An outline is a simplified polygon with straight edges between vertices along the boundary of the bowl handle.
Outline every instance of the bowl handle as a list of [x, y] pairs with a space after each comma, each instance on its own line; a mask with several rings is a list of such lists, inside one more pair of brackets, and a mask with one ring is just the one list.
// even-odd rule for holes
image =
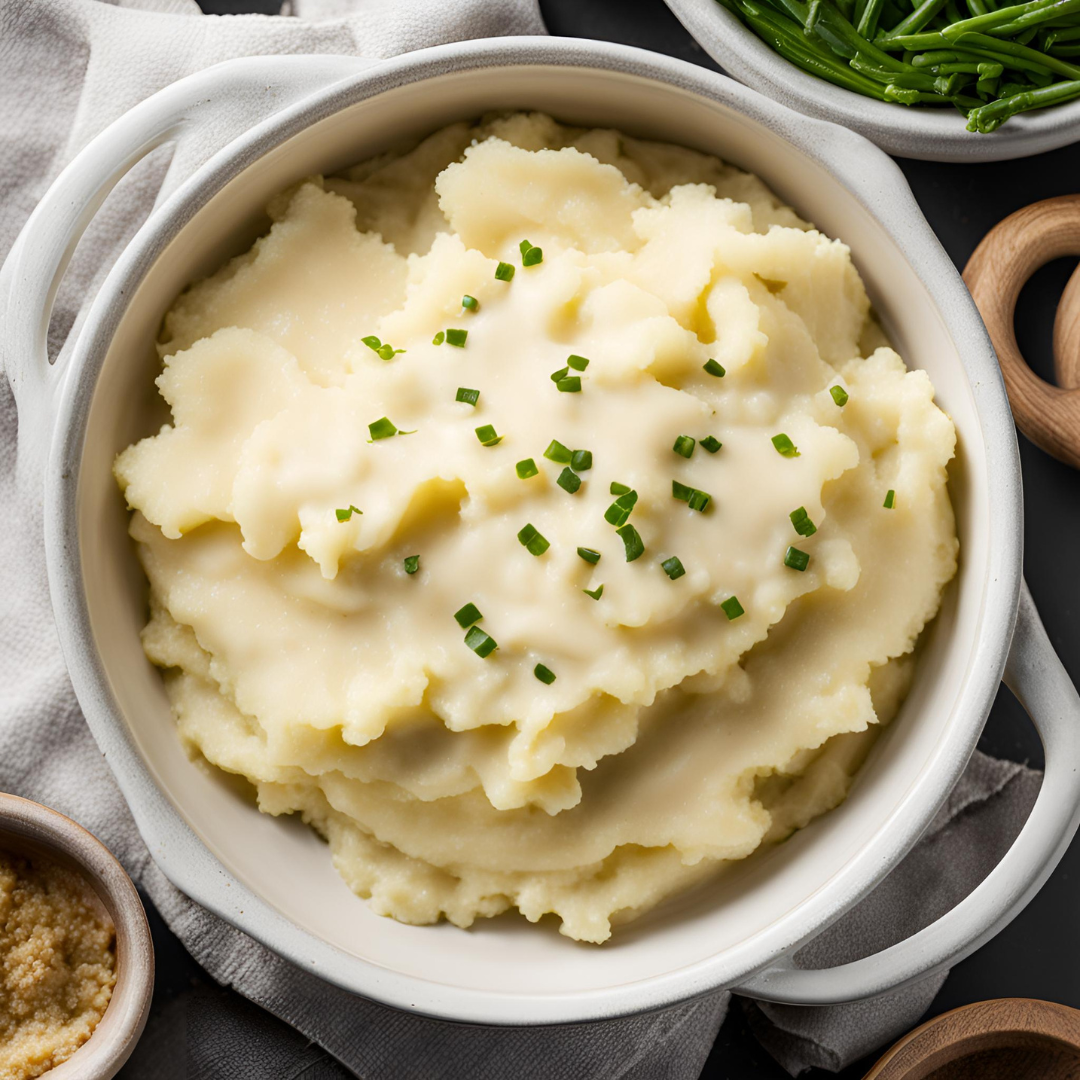
[[[57, 177], [23, 227], [0, 270], [0, 365], [8, 376], [19, 410], [20, 458], [35, 456], [43, 465], [51, 433], [54, 404], [65, 364], [48, 362], [47, 332], [58, 289], [80, 238], [113, 187], [143, 157], [166, 142], [186, 143], [188, 168], [193, 156], [206, 161], [244, 129], [302, 98], [379, 61], [346, 56], [303, 55], [242, 58], [215, 65], [165, 87], [127, 112], [89, 142]], [[167, 175], [161, 191], [172, 191], [176, 179]], [[170, 166], [170, 174], [182, 157], [176, 152]]]
[[1027, 822], [1002, 860], [968, 896], [942, 917], [907, 939], [863, 959], [826, 969], [798, 968], [793, 960], [798, 947], [742, 983], [734, 992], [756, 999], [803, 1005], [829, 1005], [868, 998], [913, 983], [962, 960], [1004, 928], [1036, 894], [1064, 854], [1080, 822], [1080, 698], [1049, 641], [1026, 585], [1022, 588], [1014, 634], [1003, 678], [1030, 716], [1044, 746], [1046, 765], [1043, 783]]

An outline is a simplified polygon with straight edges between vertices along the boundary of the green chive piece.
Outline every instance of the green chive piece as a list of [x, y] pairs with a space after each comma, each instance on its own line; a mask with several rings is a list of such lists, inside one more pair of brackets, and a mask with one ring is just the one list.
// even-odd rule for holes
[[481, 658], [485, 658], [498, 648], [497, 641], [477, 626], [471, 626], [465, 636], [465, 644]]
[[721, 448], [723, 444], [714, 437], [710, 435], [699, 440], [700, 446], [711, 454], [715, 454]]
[[592, 466], [593, 460], [592, 452], [588, 450], [574, 450], [572, 454], [571, 463], [572, 468], [578, 473], [590, 470]]
[[572, 460], [572, 451], [568, 448], [556, 440], [552, 440], [548, 447], [544, 452], [543, 456], [559, 464], [570, 464]]
[[556, 680], [557, 676], [551, 670], [539, 662], [534, 668], [534, 674], [537, 679], [546, 685], [550, 685]]
[[468, 404], [472, 406], [476, 406], [481, 392], [477, 389], [472, 389], [459, 387], [456, 392], [456, 401]]
[[711, 501], [711, 495], [695, 488], [688, 501], [690, 509], [704, 513]]
[[590, 363], [590, 359], [572, 353], [567, 359], [568, 366], [579, 372], [585, 370]]
[[581, 547], [576, 548], [578, 556], [588, 563], [595, 565], [601, 559], [601, 553], [589, 548]]
[[476, 428], [475, 432], [478, 439], [483, 446], [492, 446], [496, 445], [502, 440], [502, 436], [498, 435], [493, 425], [488, 424]]
[[350, 520], [354, 513], [361, 516], [363, 512], [351, 504], [346, 508], [339, 508], [335, 510], [336, 517], [339, 522], [346, 522]]
[[515, 272], [515, 267], [511, 264], [500, 261], [497, 266], [494, 277], [498, 280], [508, 282], [513, 279]]
[[462, 297], [461, 303], [463, 308], [470, 311], [474, 311], [478, 310], [479, 304], [477, 298], [467, 294]]
[[790, 513], [789, 517], [796, 532], [801, 536], [808, 537], [816, 533], [817, 529], [803, 506]]
[[418, 572], [420, 563], [420, 555], [413, 555], [404, 558], [404, 569], [407, 575], [412, 575]]
[[799, 451], [788, 435], [781, 433], [772, 437], [771, 441], [778, 453], [787, 458], [792, 458], [800, 456]]
[[893, 509], [895, 506], [895, 490], [889, 489], [887, 493], [883, 504], [884, 508]]
[[376, 352], [381, 347], [382, 343], [378, 337], [373, 335], [362, 337], [361, 341], [370, 348]]
[[447, 344], [455, 347], [464, 348], [467, 340], [468, 330], [462, 329], [447, 329], [445, 339]]
[[527, 479], [538, 475], [539, 470], [533, 458], [528, 458], [517, 462], [515, 467], [517, 476], [522, 479]]
[[406, 350], [395, 350], [391, 345], [387, 343], [378, 348], [376, 351], [380, 358], [387, 361], [393, 358], [393, 356]]
[[440, 330], [434, 336], [432, 340], [432, 345], [438, 346], [442, 344], [445, 340], [445, 332]]
[[482, 614], [474, 603], [468, 602], [454, 614], [454, 618], [462, 628], [466, 628], [477, 622], [483, 618]]
[[720, 604], [721, 610], [723, 610], [729, 621], [733, 621], [745, 613], [743, 608], [736, 596], [732, 596]]
[[379, 440], [391, 437], [398, 433], [398, 428], [386, 417], [384, 417], [368, 425], [371, 436], [370, 442]]
[[550, 546], [549, 542], [532, 524], [528, 524], [517, 533], [518, 540], [533, 556], [539, 556], [545, 553]]
[[600, 584], [595, 590], [582, 589], [585, 594], [598, 601], [603, 594], [604, 589], [604, 585]]
[[569, 393], [576, 393], [581, 391], [581, 380], [579, 376], [562, 377], [556, 381], [556, 387], [560, 392]]
[[629, 490], [619, 496], [615, 501], [605, 512], [604, 516], [607, 521], [618, 529], [626, 523], [638, 499], [637, 491]]
[[579, 489], [582, 482], [580, 477], [569, 467], [564, 467], [556, 482], [559, 486], [569, 493], [574, 495]]
[[693, 494], [695, 489], [689, 486], [683, 484], [673, 479], [672, 484], [672, 494], [674, 498], [688, 503], [690, 498]]
[[681, 435], [676, 439], [672, 448], [675, 453], [688, 459], [692, 456], [696, 443], [694, 438], [685, 435]]
[[634, 561], [644, 553], [645, 547], [642, 539], [633, 525], [627, 524], [616, 530], [616, 534], [623, 540], [627, 562]]
[[568, 375], [569, 369], [568, 367], [564, 367], [552, 373], [550, 376], [551, 381], [557, 383]]
[[628, 486], [615, 481], [611, 482], [609, 490], [611, 495], [621, 495], [627, 493], [632, 489]]
[[785, 553], [783, 562], [785, 566], [801, 572], [806, 570], [810, 559], [809, 554], [798, 549], [790, 545]]
[[849, 401], [849, 395], [844, 388], [838, 385], [833, 385], [829, 391], [835, 403], [838, 407], [843, 407]]
[[521, 241], [519, 247], [522, 257], [522, 266], [529, 267], [539, 264], [543, 261], [543, 253], [541, 248], [534, 246], [526, 239]]
[[673, 556], [661, 563], [661, 567], [671, 580], [675, 580], [684, 575], [686, 571], [680, 559], [675, 556]]
[[717, 377], [723, 377], [726, 373], [726, 369], [714, 359], [709, 359], [703, 366], [703, 370], [710, 375]]

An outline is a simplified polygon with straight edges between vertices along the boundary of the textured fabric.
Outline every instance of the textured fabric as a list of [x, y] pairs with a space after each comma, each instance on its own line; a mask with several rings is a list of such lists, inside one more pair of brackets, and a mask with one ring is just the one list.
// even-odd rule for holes
[[[234, 987], [367, 1080], [416, 1076], [468, 1080], [688, 1080], [698, 1076], [730, 1001], [724, 992], [656, 1014], [575, 1028], [487, 1029], [426, 1021], [355, 998], [299, 970], [189, 901], [168, 882], [151, 859], [107, 767], [86, 729], [66, 674], [52, 621], [42, 549], [42, 482], [39, 460], [26, 449], [41, 442], [32, 431], [18, 432], [15, 402], [6, 378], [0, 381], [0, 757], [0, 788], [53, 806], [84, 824], [115, 852], [198, 962], [222, 985]], [[22, 225], [57, 173], [98, 131], [139, 101], [179, 77], [234, 56], [281, 53], [336, 53], [380, 57], [444, 41], [499, 34], [544, 32], [534, 0], [291, 0], [297, 18], [203, 17], [189, 0], [129, 0], [115, 5], [86, 0], [0, 0], [0, 257], [6, 254]], [[1028, 808], [1039, 774], [978, 756], [927, 838], [873, 895], [804, 952], [807, 962], [834, 963], [874, 951], [944, 910], [986, 875]], [[262, 116], [263, 103], [239, 99], [227, 124], [177, 152], [163, 147], [138, 165], [106, 200], [79, 247], [61, 287], [50, 331], [50, 352], [62, 355], [98, 282], [158, 199], [226, 141]], [[914, 1023], [940, 987], [941, 976], [874, 1003], [817, 1010], [750, 1005], [752, 1027], [765, 1046], [792, 1074], [814, 1063], [837, 1069]], [[239, 1052], [226, 1024], [209, 1040], [197, 1015], [187, 1015], [180, 1032], [162, 1033], [161, 1070], [184, 1059], [190, 1077], [333, 1074], [320, 1050], [296, 1049], [270, 1063], [258, 1044]]]

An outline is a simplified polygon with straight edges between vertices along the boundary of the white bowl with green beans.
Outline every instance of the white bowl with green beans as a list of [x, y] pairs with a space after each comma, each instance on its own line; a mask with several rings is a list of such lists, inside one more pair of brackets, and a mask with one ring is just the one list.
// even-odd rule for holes
[[1036, 0], [1015, 4], [990, 0], [667, 0], [669, 6], [706, 51], [730, 74], [777, 101], [806, 114], [840, 123], [863, 134], [893, 155], [958, 162], [1001, 160], [1037, 154], [1080, 140], [1080, 0]]

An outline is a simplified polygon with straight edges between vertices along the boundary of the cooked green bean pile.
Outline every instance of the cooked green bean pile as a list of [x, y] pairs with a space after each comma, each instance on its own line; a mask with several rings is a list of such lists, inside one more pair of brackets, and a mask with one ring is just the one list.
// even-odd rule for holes
[[903, 0], [719, 0], [784, 57], [806, 71], [842, 87], [884, 101], [908, 105], [953, 105], [967, 117], [968, 131], [990, 133], [1015, 114], [1080, 98], [1080, 0], [1039, 0], [999, 7], [994, 0], [963, 0], [970, 14], [961, 11], [956, 0], [914, 0], [914, 10]]

